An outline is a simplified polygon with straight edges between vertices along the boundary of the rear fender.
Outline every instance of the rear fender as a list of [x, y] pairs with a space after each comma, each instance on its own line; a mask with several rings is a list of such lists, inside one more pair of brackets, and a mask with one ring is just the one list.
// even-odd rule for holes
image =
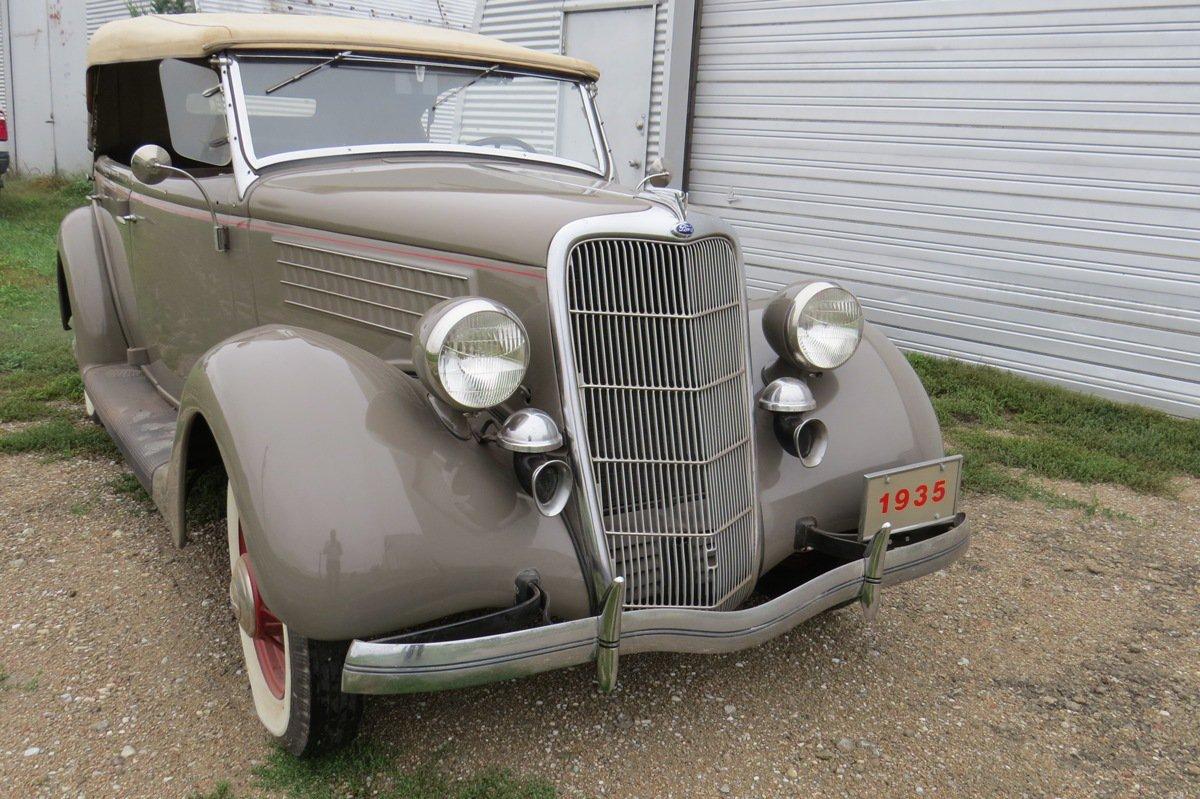
[[537, 569], [554, 614], [571, 618], [588, 613], [588, 598], [571, 538], [561, 518], [544, 518], [519, 490], [508, 453], [454, 438], [433, 413], [419, 382], [367, 352], [327, 335], [292, 327], [266, 325], [236, 336], [210, 350], [195, 366], [184, 386], [173, 457], [166, 479], [164, 508], [180, 542], [184, 526], [183, 491], [190, 434], [201, 415], [212, 433], [239, 502], [245, 538], [264, 600], [296, 632], [315, 639], [336, 640], [387, 633], [460, 612], [512, 605], [515, 579], [522, 570]]
[[70, 212], [61, 223], [58, 234], [58, 280], [60, 312], [64, 329], [75, 330], [74, 353], [81, 370], [93, 365], [125, 361], [127, 345], [125, 335], [119, 322], [113, 299], [101, 242], [93, 208], [83, 207]]

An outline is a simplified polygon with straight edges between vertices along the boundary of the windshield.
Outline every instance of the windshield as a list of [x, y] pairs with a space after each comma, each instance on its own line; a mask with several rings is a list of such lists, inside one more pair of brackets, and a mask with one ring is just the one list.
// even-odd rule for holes
[[263, 165], [296, 157], [326, 155], [355, 151], [433, 150], [475, 152], [564, 163], [602, 173], [604, 165], [588, 113], [584, 86], [576, 81], [524, 73], [494, 65], [464, 67], [413, 62], [396, 59], [347, 55], [338, 58], [247, 56], [237, 58], [244, 134], [252, 163]]

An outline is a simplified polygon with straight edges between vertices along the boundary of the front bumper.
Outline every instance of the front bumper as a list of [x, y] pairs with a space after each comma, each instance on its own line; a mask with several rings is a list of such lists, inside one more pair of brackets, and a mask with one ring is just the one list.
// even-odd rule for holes
[[866, 557], [836, 567], [763, 604], [735, 611], [663, 608], [620, 611], [623, 590], [618, 578], [600, 616], [475, 638], [432, 643], [388, 644], [357, 640], [351, 644], [343, 669], [342, 690], [351, 693], [380, 694], [428, 692], [488, 683], [596, 661], [602, 689], [615, 683], [617, 655], [643, 652], [726, 653], [752, 647], [776, 637], [824, 611], [859, 599], [871, 617], [877, 605], [879, 589], [929, 574], [952, 563], [965, 552], [970, 539], [969, 523], [960, 515], [955, 526], [936, 536], [886, 550], [887, 537], [876, 537], [881, 546], [868, 549]]

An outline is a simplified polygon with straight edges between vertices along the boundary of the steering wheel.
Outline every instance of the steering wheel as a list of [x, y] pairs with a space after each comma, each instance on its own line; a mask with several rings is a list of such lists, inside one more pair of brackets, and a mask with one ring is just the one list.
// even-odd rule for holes
[[534, 147], [518, 137], [507, 135], [498, 135], [483, 138], [469, 143], [472, 146], [492, 146], [496, 147], [515, 146], [529, 153], [535, 153], [536, 151]]

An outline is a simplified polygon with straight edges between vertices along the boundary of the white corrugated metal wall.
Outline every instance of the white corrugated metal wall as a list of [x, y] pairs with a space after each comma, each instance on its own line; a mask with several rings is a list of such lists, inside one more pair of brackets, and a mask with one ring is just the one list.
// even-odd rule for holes
[[477, 0], [367, 0], [363, 2], [356, 0], [241, 0], [194, 0], [197, 10], [205, 12], [260, 12], [314, 14], [354, 17], [371, 17], [458, 28], [466, 30], [473, 29], [476, 14]]
[[130, 17], [126, 0], [87, 0], [87, 33], [89, 37], [102, 25], [107, 22]]
[[830, 276], [856, 291], [871, 317], [902, 347], [994, 364], [1032, 376], [1185, 415], [1200, 415], [1200, 5], [1182, 0], [902, 0], [705, 0], [702, 6], [688, 181], [692, 201], [734, 222], [743, 240], [751, 286], [772, 290], [804, 274]]

